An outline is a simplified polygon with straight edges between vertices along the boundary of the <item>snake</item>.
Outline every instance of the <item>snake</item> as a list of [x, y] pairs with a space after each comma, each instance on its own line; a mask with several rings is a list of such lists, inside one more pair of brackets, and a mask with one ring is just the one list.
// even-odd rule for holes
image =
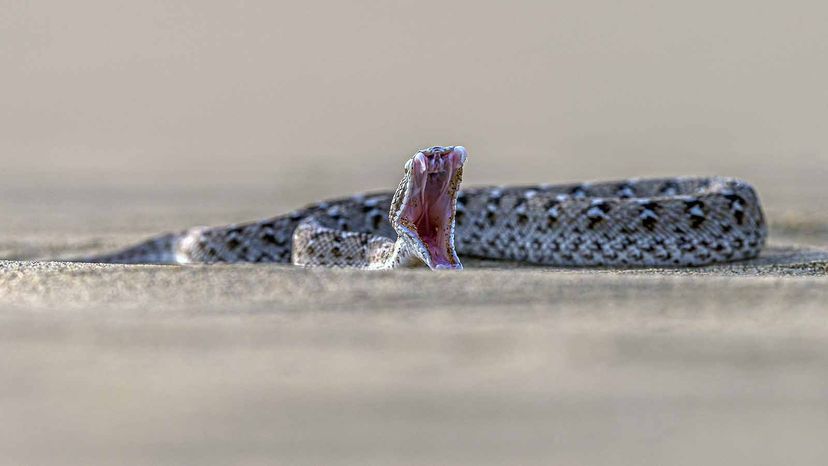
[[632, 179], [599, 182], [521, 186], [489, 186], [460, 189], [468, 152], [463, 146], [436, 146], [418, 151], [405, 162], [402, 180], [394, 192], [375, 192], [319, 202], [276, 217], [253, 222], [214, 227], [199, 227], [163, 234], [116, 252], [79, 259], [85, 262], [167, 264], [270, 263], [379, 270], [422, 266], [432, 270], [462, 270], [461, 257], [509, 261], [547, 266], [662, 267], [689, 267], [754, 258], [761, 252], [767, 237], [765, 218], [756, 190], [743, 180], [721, 176]]

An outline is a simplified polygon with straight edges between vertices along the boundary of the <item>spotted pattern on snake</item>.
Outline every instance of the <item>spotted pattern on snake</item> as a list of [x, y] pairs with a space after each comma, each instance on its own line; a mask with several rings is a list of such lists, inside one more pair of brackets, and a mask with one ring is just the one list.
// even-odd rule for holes
[[645, 179], [572, 184], [459, 189], [467, 153], [462, 146], [437, 146], [417, 152], [406, 164], [403, 179], [395, 192], [382, 192], [320, 202], [281, 216], [251, 223], [208, 228], [202, 227], [160, 236], [113, 254], [83, 259], [87, 261], [119, 263], [290, 263], [301, 265], [378, 269], [425, 266], [435, 269], [461, 269], [460, 256], [560, 266], [697, 266], [757, 257], [766, 242], [767, 228], [756, 190], [741, 180], [726, 177]]

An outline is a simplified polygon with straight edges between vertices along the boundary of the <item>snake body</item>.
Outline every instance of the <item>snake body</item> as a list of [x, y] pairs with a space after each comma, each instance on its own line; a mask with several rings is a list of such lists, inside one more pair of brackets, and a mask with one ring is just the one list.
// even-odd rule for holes
[[120, 263], [269, 263], [381, 269], [405, 266], [462, 269], [457, 255], [559, 266], [697, 266], [756, 257], [764, 245], [768, 230], [756, 191], [746, 182], [727, 177], [643, 179], [571, 184], [459, 189], [466, 152], [463, 147], [437, 147], [419, 151], [406, 164], [404, 177], [396, 191], [366, 194], [317, 203], [278, 217], [250, 223], [190, 230], [162, 235], [116, 253], [85, 259], [89, 261]]

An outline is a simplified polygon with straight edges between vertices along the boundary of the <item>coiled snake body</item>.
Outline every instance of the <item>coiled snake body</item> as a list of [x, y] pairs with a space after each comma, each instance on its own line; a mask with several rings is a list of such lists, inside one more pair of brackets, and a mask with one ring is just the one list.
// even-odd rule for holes
[[252, 223], [209, 228], [195, 228], [184, 232], [162, 235], [116, 253], [83, 259], [87, 261], [118, 263], [167, 263], [268, 262], [377, 269], [422, 265], [434, 269], [462, 269], [458, 255], [560, 266], [696, 266], [755, 257], [764, 245], [767, 229], [755, 189], [740, 180], [725, 177], [647, 179], [581, 184], [510, 187], [484, 187], [459, 190], [467, 150], [460, 146], [437, 147], [419, 151], [406, 163], [404, 177], [396, 191], [362, 195], [318, 203], [275, 218]]

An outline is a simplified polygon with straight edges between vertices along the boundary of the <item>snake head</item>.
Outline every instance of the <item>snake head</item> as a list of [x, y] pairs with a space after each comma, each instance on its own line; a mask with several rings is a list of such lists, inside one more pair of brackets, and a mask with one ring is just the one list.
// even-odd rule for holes
[[454, 238], [456, 199], [462, 179], [462, 169], [468, 153], [463, 146], [435, 146], [416, 153], [405, 165], [405, 175], [395, 195], [390, 214], [391, 223], [410, 254], [414, 256], [431, 269], [450, 269], [461, 270], [462, 266], [455, 251]]

